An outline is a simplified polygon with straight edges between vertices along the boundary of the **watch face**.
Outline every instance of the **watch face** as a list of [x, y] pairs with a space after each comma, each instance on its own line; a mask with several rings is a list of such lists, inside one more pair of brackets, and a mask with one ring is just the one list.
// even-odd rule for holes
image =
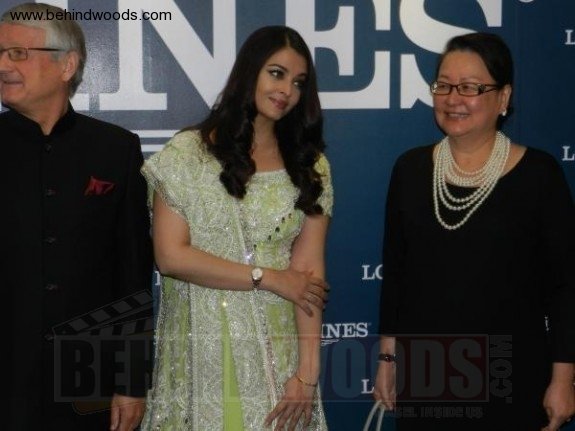
[[259, 281], [262, 279], [263, 273], [262, 269], [258, 267], [252, 269], [252, 279], [255, 281]]

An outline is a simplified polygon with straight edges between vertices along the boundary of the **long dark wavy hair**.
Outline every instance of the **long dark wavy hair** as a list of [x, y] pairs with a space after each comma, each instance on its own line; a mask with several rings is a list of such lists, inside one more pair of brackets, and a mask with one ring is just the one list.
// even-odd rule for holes
[[313, 168], [325, 147], [322, 135], [323, 119], [318, 95], [316, 74], [310, 51], [302, 37], [293, 29], [283, 26], [269, 26], [258, 29], [248, 37], [239, 52], [227, 82], [219, 98], [206, 119], [192, 128], [199, 129], [209, 151], [218, 159], [222, 166], [220, 179], [229, 194], [242, 199], [246, 193], [246, 184], [257, 169], [250, 155], [254, 133], [253, 122], [258, 113], [255, 101], [255, 94], [258, 77], [267, 60], [278, 51], [288, 46], [304, 57], [307, 63], [307, 78], [301, 90], [300, 99], [288, 114], [275, 123], [275, 132], [283, 162], [292, 182], [301, 191], [294, 207], [302, 210], [306, 215], [323, 214], [323, 208], [316, 202], [323, 190], [320, 174]]

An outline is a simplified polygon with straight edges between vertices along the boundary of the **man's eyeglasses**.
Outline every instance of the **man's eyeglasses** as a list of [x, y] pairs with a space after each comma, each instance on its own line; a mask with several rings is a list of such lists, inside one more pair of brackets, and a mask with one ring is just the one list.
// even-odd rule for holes
[[449, 95], [455, 87], [458, 94], [462, 96], [471, 97], [481, 95], [481, 94], [501, 88], [501, 86], [497, 84], [462, 83], [455, 85], [440, 81], [436, 81], [431, 84], [430, 89], [431, 93], [435, 95]]
[[0, 48], [0, 59], [4, 52], [7, 52], [8, 56], [11, 61], [23, 61], [28, 59], [28, 51], [32, 50], [35, 51], [58, 52], [62, 52], [66, 50], [55, 48], [35, 48], [13, 47], [8, 48]]

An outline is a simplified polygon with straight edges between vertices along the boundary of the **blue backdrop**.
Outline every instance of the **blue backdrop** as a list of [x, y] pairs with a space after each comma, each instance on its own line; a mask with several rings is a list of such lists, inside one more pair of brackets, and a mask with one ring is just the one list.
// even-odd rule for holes
[[[360, 430], [370, 405], [377, 336], [383, 210], [391, 167], [399, 154], [412, 147], [427, 144], [440, 137], [432, 116], [428, 83], [432, 81], [437, 55], [451, 36], [472, 31], [489, 31], [502, 35], [512, 49], [517, 68], [513, 97], [515, 112], [505, 129], [515, 142], [547, 150], [561, 162], [573, 190], [575, 186], [575, 79], [575, 2], [567, 0], [175, 0], [60, 0], [48, 2], [74, 12], [86, 33], [89, 51], [85, 80], [73, 102], [76, 109], [138, 132], [147, 155], [156, 152], [175, 131], [202, 119], [224, 83], [239, 46], [252, 31], [263, 25], [286, 24], [299, 30], [314, 51], [325, 118], [325, 136], [333, 172], [336, 204], [327, 249], [328, 275], [332, 290], [323, 328], [324, 371], [322, 381], [330, 430], [343, 431]], [[2, 11], [19, 1], [0, 0]]]

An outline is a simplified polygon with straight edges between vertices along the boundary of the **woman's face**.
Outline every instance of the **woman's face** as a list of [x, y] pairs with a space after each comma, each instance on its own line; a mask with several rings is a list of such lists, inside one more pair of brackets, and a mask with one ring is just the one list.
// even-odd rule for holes
[[268, 58], [261, 70], [258, 76], [255, 93], [255, 102], [258, 113], [257, 117], [261, 120], [266, 120], [274, 122], [279, 120], [289, 113], [299, 101], [307, 78], [307, 63], [304, 57], [291, 48], [287, 47], [278, 51]]
[[[460, 96], [454, 87], [449, 95], [433, 95], [433, 100], [435, 117], [439, 127], [451, 138], [470, 138], [474, 140], [480, 140], [492, 135], [496, 130], [498, 116], [507, 108], [512, 88], [508, 85], [503, 88], [486, 92], [476, 96]], [[462, 51], [452, 51], [445, 56], [440, 66], [437, 80], [454, 85], [464, 83], [492, 84], [496, 83], [488, 71], [481, 57], [477, 53]]]

